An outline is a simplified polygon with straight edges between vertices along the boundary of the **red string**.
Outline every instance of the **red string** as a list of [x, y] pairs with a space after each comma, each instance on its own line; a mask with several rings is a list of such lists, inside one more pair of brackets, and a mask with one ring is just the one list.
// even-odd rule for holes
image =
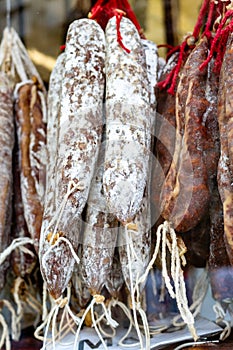
[[120, 31], [120, 23], [123, 16], [123, 12], [118, 10], [116, 10], [116, 22], [117, 36], [117, 40], [120, 46], [128, 53], [130, 53], [130, 50], [124, 46], [126, 45], [123, 44], [122, 37]]
[[142, 31], [143, 33], [143, 31], [130, 5], [128, 1], [129, 0], [98, 0], [94, 6], [92, 8], [89, 14], [89, 18], [94, 19], [99, 23], [104, 30], [105, 30], [108, 20], [112, 17], [116, 15], [116, 10], [120, 10], [124, 12], [126, 17], [130, 19], [134, 24], [138, 31], [141, 36], [143, 36]]
[[221, 36], [221, 40], [219, 40], [217, 48], [216, 47], [217, 52], [215, 61], [214, 66], [214, 71], [218, 73], [220, 72], [224, 56], [226, 50], [226, 46], [229, 34], [230, 33], [233, 31], [233, 19], [228, 26], [224, 29], [222, 31]]
[[[175, 91], [176, 82], [181, 66], [183, 62], [185, 51], [187, 47], [191, 47], [191, 45], [187, 45], [187, 41], [188, 39], [193, 37], [195, 43], [196, 39], [197, 40], [200, 33], [202, 27], [204, 26], [206, 14], [207, 13], [210, 6], [210, 1], [213, 1], [211, 0], [204, 0], [200, 10], [196, 24], [194, 28], [192, 36], [187, 37], [182, 44], [173, 48], [169, 51], [167, 55], [167, 59], [174, 53], [178, 51], [179, 51], [179, 55], [177, 64], [176, 65], [163, 82], [158, 83], [157, 86], [160, 88], [166, 88], [171, 82], [171, 85], [168, 90], [168, 93], [174, 95]], [[214, 6], [214, 2], [211, 6], [211, 7], [207, 22], [207, 28], [206, 30], [208, 31], [212, 21], [213, 12]]]
[[209, 7], [210, 0], [204, 0], [204, 1], [201, 7], [198, 17], [197, 22], [194, 28], [193, 33], [194, 38], [197, 39], [200, 33], [201, 28], [204, 24], [205, 16], [208, 11], [208, 7]]
[[60, 50], [62, 53], [65, 49], [66, 47], [65, 43], [64, 45], [60, 45]]
[[214, 11], [216, 6], [214, 2], [215, 1], [211, 1], [210, 6], [208, 17], [206, 23], [205, 30], [203, 35], [205, 35], [209, 41], [210, 39], [211, 41], [212, 36], [211, 31], [211, 27], [213, 22], [214, 16]]
[[[211, 45], [209, 54], [206, 60], [200, 65], [199, 69], [202, 70], [206, 67], [212, 58], [215, 52], [216, 53], [221, 52], [220, 48], [219, 47], [219, 42], [218, 44], [219, 39], [222, 40], [222, 38], [221, 38], [224, 33], [224, 29], [223, 28], [226, 23], [226, 22], [233, 14], [233, 10], [228, 10], [230, 11], [227, 11], [224, 17], [220, 23], [213, 40]], [[227, 27], [225, 31], [229, 33], [230, 27]]]
[[173, 76], [171, 85], [169, 89], [168, 88], [168, 93], [172, 94], [173, 96], [175, 93], [175, 88], [176, 82], [181, 66], [183, 62], [183, 59], [186, 46], [187, 43], [186, 40], [181, 44], [180, 49], [180, 51], [177, 64], [175, 67], [174, 74]]
[[176, 71], [176, 67], [177, 66], [173, 67], [172, 71], [167, 75], [166, 79], [157, 83], [157, 87], [163, 89], [164, 89], [170, 85], [172, 80], [172, 78], [174, 75], [175, 69]]
[[101, 26], [105, 30], [107, 24], [110, 18], [116, 15], [117, 41], [122, 48], [129, 54], [130, 50], [124, 46], [121, 35], [120, 30], [120, 23], [123, 15], [130, 19], [137, 29], [141, 37], [145, 38], [142, 33], [142, 29], [128, 1], [129, 0], [98, 0], [96, 4], [93, 6], [89, 15], [89, 18], [96, 20]]

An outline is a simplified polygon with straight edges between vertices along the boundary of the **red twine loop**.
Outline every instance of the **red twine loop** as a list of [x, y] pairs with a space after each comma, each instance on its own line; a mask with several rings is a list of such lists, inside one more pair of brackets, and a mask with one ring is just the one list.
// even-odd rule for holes
[[124, 13], [123, 12], [123, 11], [117, 9], [116, 12], [116, 22], [117, 36], [117, 40], [120, 46], [128, 53], [130, 53], [130, 50], [124, 46], [126, 45], [123, 44], [122, 37], [120, 31], [120, 23]]
[[126, 0], [98, 0], [96, 4], [92, 8], [88, 16], [89, 18], [97, 21], [104, 30], [105, 30], [107, 24], [110, 18], [116, 16], [117, 41], [122, 48], [128, 53], [131, 51], [125, 47], [123, 43], [122, 38], [120, 31], [120, 23], [123, 16], [128, 17], [135, 26], [139, 32], [140, 36], [144, 38], [142, 29], [128, 1]]

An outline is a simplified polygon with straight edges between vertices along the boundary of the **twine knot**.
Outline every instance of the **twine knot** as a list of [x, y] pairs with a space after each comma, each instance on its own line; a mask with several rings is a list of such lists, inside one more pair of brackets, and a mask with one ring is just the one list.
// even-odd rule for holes
[[97, 294], [93, 296], [94, 299], [96, 304], [100, 304], [104, 302], [105, 301], [105, 297], [102, 295]]

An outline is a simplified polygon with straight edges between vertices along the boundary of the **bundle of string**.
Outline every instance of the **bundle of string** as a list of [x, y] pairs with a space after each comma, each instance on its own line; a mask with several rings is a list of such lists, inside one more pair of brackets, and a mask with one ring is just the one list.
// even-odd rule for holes
[[127, 0], [112, 0], [108, 1], [102, 0], [98, 0], [91, 10], [88, 16], [90, 18], [97, 21], [104, 30], [105, 30], [107, 24], [110, 18], [116, 15], [117, 38], [119, 45], [128, 53], [130, 53], [130, 49], [126, 48], [122, 40], [122, 37], [120, 31], [120, 23], [123, 16], [124, 16], [130, 19], [137, 29], [141, 37], [145, 38], [143, 31], [130, 5]]
[[[167, 55], [167, 60], [174, 52], [179, 52], [178, 60], [176, 65], [163, 81], [158, 83], [157, 87], [161, 89], [167, 89], [167, 92], [173, 95], [175, 94], [175, 89], [177, 78], [183, 63], [192, 49], [195, 47], [195, 43], [203, 36], [206, 36], [209, 42], [210, 50], [208, 57], [204, 63], [200, 66], [200, 70], [204, 69], [214, 55], [216, 55], [215, 66], [215, 71], [220, 71], [222, 61], [228, 36], [233, 28], [232, 20], [230, 20], [232, 16], [232, 1], [212, 0], [204, 0], [203, 2], [194, 28], [192, 34], [187, 35], [182, 43], [175, 47], [170, 49]], [[158, 47], [165, 46], [163, 45], [159, 45]]]

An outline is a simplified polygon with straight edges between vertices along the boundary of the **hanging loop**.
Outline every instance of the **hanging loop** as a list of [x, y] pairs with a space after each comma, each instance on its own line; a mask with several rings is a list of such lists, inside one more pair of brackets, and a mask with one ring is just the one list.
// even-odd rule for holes
[[11, 0], [6, 0], [6, 24], [9, 29], [10, 29], [11, 25]]

